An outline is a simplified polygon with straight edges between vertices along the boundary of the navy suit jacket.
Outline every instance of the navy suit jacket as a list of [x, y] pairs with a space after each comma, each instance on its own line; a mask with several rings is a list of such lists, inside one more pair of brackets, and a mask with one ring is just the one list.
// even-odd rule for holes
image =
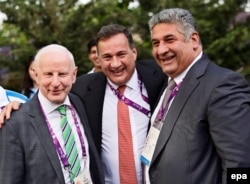
[[[102, 115], [105, 91], [107, 81], [106, 76], [101, 72], [97, 72], [99, 73], [88, 74], [78, 77], [75, 83], [72, 88], [72, 92], [78, 95], [86, 106], [87, 114], [92, 132], [99, 154], [101, 154], [102, 130]], [[147, 91], [148, 95], [151, 112], [154, 109], [156, 101], [162, 87], [167, 80], [166, 75], [162, 71], [160, 67], [152, 60], [144, 60], [140, 61], [136, 61], [136, 67], [137, 71], [141, 77]]]
[[[0, 131], [0, 183], [7, 184], [13, 184], [17, 183], [22, 184], [39, 184], [43, 183], [52, 184], [65, 184], [64, 178], [60, 162], [51, 136], [39, 105], [38, 95], [36, 94], [32, 99], [21, 106], [20, 110], [13, 112], [10, 120], [6, 122], [4, 127]], [[69, 94], [70, 101], [75, 108], [82, 122], [89, 146], [91, 176], [94, 184], [100, 184], [104, 183], [104, 178], [100, 158], [95, 147], [88, 122], [87, 115], [86, 117], [84, 106], [76, 95]]]
[[250, 88], [247, 82], [243, 77], [236, 73], [227, 69], [219, 67], [210, 61], [206, 55], [203, 55], [201, 59], [195, 63], [185, 77], [177, 94], [170, 107], [159, 136], [153, 156], [149, 172], [151, 184], [213, 184], [226, 183], [226, 174], [227, 168], [242, 167], [250, 167]]

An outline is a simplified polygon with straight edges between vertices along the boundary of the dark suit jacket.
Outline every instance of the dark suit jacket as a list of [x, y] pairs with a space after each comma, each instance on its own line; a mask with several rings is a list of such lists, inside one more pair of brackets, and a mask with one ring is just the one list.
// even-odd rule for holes
[[238, 74], [227, 69], [224, 69], [214, 64], [204, 55], [201, 59], [193, 66], [187, 74], [169, 110], [161, 131], [159, 137], [152, 160], [150, 168], [150, 178], [151, 184], [213, 184], [226, 183], [226, 169], [232, 167], [250, 167], [250, 89], [246, 81]]
[[[50, 184], [63, 184], [65, 183], [63, 174], [59, 159], [49, 131], [47, 125], [41, 112], [37, 93], [32, 99], [21, 106], [20, 110], [13, 112], [11, 119], [5, 123], [5, 126], [0, 131], [0, 183], [7, 184], [12, 184], [17, 183], [24, 184], [39, 184], [43, 183]], [[94, 183], [97, 184], [104, 183], [104, 178], [100, 159], [95, 147], [90, 130], [84, 108], [78, 97], [70, 93], [69, 97], [72, 104], [75, 108], [82, 122], [89, 145], [90, 163], [91, 176]]]
[[[87, 74], [77, 78], [76, 82], [72, 88], [72, 92], [78, 95], [86, 106], [87, 113], [92, 131], [93, 136], [97, 147], [98, 152], [101, 153], [102, 126], [102, 113], [105, 91], [107, 81], [106, 76], [101, 72], [92, 74]], [[148, 93], [148, 95], [151, 111], [152, 112], [159, 93], [162, 86], [163, 86], [167, 79], [166, 75], [162, 71], [160, 67], [154, 61], [148, 60], [144, 60], [142, 61], [136, 61], [136, 67], [137, 71], [142, 78], [144, 84]]]

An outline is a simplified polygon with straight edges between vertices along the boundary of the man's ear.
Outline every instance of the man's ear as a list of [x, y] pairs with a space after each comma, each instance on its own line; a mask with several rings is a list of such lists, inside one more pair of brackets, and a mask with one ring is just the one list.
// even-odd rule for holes
[[39, 86], [38, 73], [35, 68], [34, 72], [35, 76], [35, 81], [38, 85]]
[[197, 32], [193, 32], [191, 36], [190, 41], [192, 43], [193, 47], [194, 51], [195, 50], [200, 47], [201, 42], [200, 44], [200, 38], [198, 33]]
[[73, 83], [75, 83], [77, 75], [78, 70], [78, 66], [77, 68], [76, 66], [73, 72]]

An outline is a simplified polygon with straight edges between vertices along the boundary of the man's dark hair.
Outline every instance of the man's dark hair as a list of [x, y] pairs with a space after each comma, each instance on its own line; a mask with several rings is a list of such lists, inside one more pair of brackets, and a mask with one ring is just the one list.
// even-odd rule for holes
[[88, 53], [90, 53], [92, 47], [98, 45], [96, 43], [96, 39], [94, 38], [92, 38], [88, 43], [87, 45]]
[[98, 46], [98, 42], [101, 40], [106, 39], [110, 37], [121, 33], [125, 35], [128, 40], [130, 48], [132, 49], [136, 47], [135, 46], [132, 36], [132, 35], [128, 30], [127, 28], [121, 25], [115, 24], [111, 24], [109, 25], [103, 26], [97, 34], [96, 39], [96, 43]]

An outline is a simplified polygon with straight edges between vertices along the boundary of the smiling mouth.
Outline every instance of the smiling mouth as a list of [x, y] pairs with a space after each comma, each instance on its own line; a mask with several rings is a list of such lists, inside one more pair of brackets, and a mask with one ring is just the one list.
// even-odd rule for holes
[[120, 69], [118, 70], [112, 70], [112, 72], [113, 74], [118, 75], [123, 74], [121, 73], [125, 70], [124, 69]]
[[175, 56], [168, 56], [170, 57], [159, 58], [161, 62], [171, 62], [174, 57]]
[[61, 93], [61, 90], [53, 90], [51, 91], [53, 95], [57, 95]]

